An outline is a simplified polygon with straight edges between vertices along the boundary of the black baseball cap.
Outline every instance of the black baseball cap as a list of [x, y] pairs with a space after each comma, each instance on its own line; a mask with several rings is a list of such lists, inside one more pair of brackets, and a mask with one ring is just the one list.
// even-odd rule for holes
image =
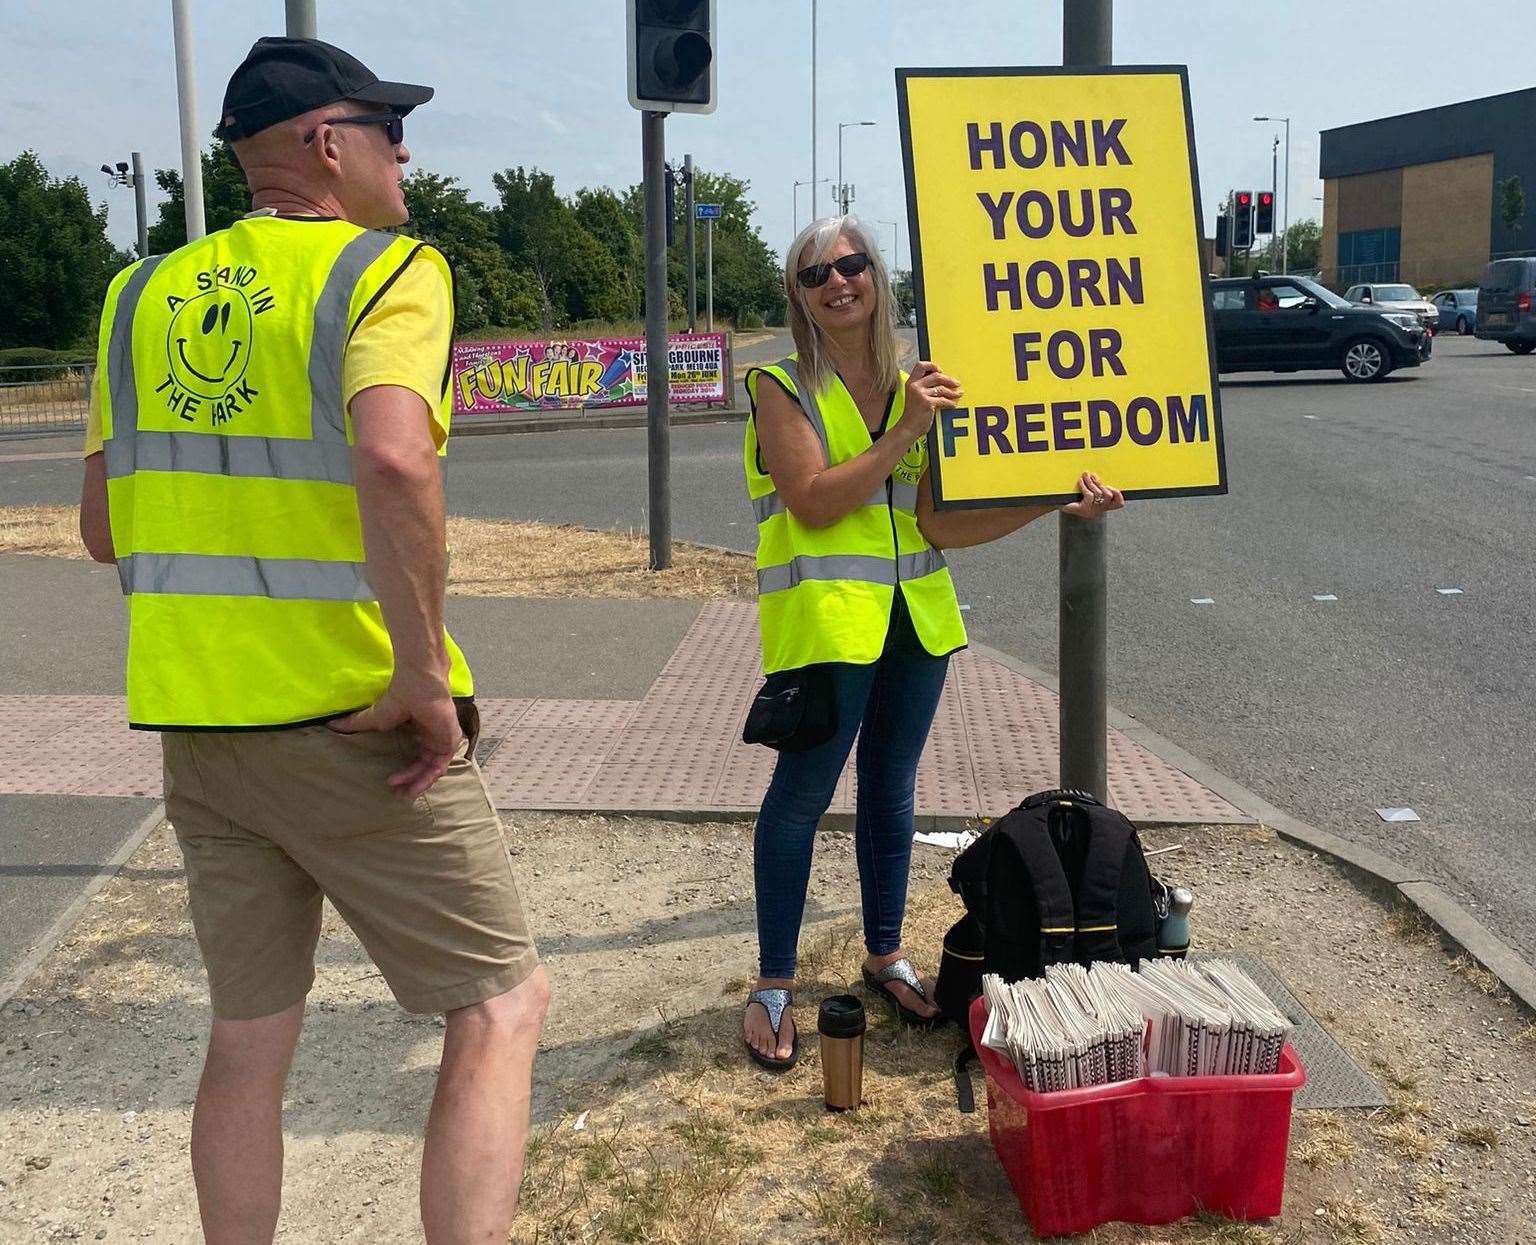
[[231, 141], [249, 137], [275, 124], [340, 100], [354, 100], [393, 111], [402, 116], [434, 96], [431, 87], [380, 80], [364, 63], [342, 49], [313, 38], [265, 37], [258, 39], [228, 82], [216, 136]]

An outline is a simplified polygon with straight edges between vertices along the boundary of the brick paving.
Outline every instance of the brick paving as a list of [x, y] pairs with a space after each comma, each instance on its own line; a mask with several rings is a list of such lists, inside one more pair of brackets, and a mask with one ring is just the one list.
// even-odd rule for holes
[[[749, 814], [755, 812], [770, 776], [775, 754], [739, 743], [742, 721], [760, 675], [754, 606], [734, 602], [707, 604], [641, 700], [482, 699], [484, 777], [499, 808], [683, 814]], [[1057, 697], [1045, 687], [969, 649], [956, 656], [917, 776], [916, 807], [919, 818], [946, 820], [1002, 815], [1027, 794], [1056, 784]], [[161, 787], [158, 737], [127, 729], [120, 696], [0, 696], [0, 794], [156, 796]], [[1214, 822], [1251, 820], [1228, 802], [1113, 729], [1108, 737], [1110, 800], [1134, 820], [1149, 822]], [[851, 763], [840, 783], [831, 812], [850, 813], [855, 795]]]

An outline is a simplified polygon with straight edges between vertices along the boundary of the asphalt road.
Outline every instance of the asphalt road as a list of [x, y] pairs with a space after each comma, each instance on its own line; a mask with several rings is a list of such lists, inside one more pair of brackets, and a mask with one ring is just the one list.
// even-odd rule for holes
[[[1431, 364], [1368, 387], [1347, 386], [1333, 373], [1232, 379], [1222, 391], [1231, 492], [1226, 498], [1142, 501], [1110, 519], [1111, 702], [1304, 820], [1391, 853], [1450, 890], [1528, 958], [1536, 962], [1536, 591], [1536, 361], [1475, 340], [1441, 339]], [[448, 469], [450, 507], [458, 513], [642, 529], [646, 526], [645, 432], [637, 429], [462, 438], [453, 443]], [[1049, 518], [996, 545], [953, 552], [951, 562], [974, 636], [1048, 670], [1056, 666], [1056, 521]], [[741, 424], [683, 427], [672, 431], [674, 534], [750, 550], [754, 532], [741, 481]], [[69, 461], [0, 462], [0, 502], [74, 501], [79, 469]], [[1412, 806], [1420, 822], [1384, 824], [1375, 808]]]
[[[1231, 491], [1225, 498], [1141, 501], [1110, 520], [1111, 702], [1295, 815], [1413, 863], [1456, 894], [1528, 959], [1536, 960], [1536, 581], [1536, 362], [1485, 343], [1447, 338], [1428, 365], [1368, 387], [1348, 386], [1333, 372], [1231, 379], [1222, 389]], [[644, 430], [465, 438], [454, 445], [448, 468], [450, 503], [455, 512], [642, 529], [647, 525]], [[950, 559], [975, 637], [1049, 670], [1056, 667], [1056, 519], [1047, 519], [996, 545], [954, 552]], [[674, 535], [750, 550], [755, 534], [741, 483], [741, 425], [725, 424], [673, 430]], [[1421, 822], [1384, 824], [1377, 807], [1412, 807]]]

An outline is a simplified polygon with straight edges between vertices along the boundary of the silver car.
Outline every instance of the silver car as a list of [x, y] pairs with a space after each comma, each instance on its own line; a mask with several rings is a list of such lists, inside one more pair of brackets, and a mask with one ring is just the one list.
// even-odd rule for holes
[[1362, 283], [1350, 287], [1343, 296], [1348, 301], [1386, 311], [1405, 311], [1416, 315], [1431, 332], [1437, 329], [1439, 321], [1439, 308], [1421, 296], [1415, 288], [1410, 285], [1399, 283]]

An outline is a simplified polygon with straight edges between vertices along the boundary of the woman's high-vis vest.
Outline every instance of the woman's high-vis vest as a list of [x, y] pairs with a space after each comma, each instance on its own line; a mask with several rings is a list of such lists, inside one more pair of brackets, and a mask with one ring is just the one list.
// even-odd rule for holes
[[[342, 222], [259, 217], [242, 221], [172, 253], [137, 262], [112, 281], [104, 309], [98, 363], [103, 378], [101, 409], [113, 544], [129, 616], [127, 686], [129, 722], [143, 728], [229, 728], [275, 726], [320, 720], [373, 703], [388, 686], [394, 669], [391, 643], [366, 572], [359, 508], [352, 475], [349, 418], [342, 405], [342, 359], [351, 331], [410, 261], [435, 263], [452, 286], [446, 263], [436, 251], [411, 239]], [[471, 677], [460, 650], [448, 639], [451, 692], [471, 695]], [[450, 416], [445, 358], [444, 399], [433, 415], [441, 444]]]
[[[766, 674], [826, 662], [870, 664], [882, 655], [895, 591], [902, 591], [917, 635], [927, 652], [942, 656], [965, 646], [967, 639], [945, 557], [922, 537], [916, 518], [917, 487], [927, 465], [927, 440], [920, 439], [867, 501], [837, 523], [821, 528], [806, 526], [787, 510], [759, 456], [754, 415], [745, 428], [744, 466], [758, 531], [757, 564], [759, 613]], [[749, 372], [745, 380], [754, 409], [763, 373], [797, 399], [821, 442], [829, 468], [849, 460], [870, 449], [874, 441], [850, 393], [839, 378], [818, 394], [802, 384], [795, 355]], [[903, 415], [906, 373], [901, 375], [887, 424], [892, 427]]]

